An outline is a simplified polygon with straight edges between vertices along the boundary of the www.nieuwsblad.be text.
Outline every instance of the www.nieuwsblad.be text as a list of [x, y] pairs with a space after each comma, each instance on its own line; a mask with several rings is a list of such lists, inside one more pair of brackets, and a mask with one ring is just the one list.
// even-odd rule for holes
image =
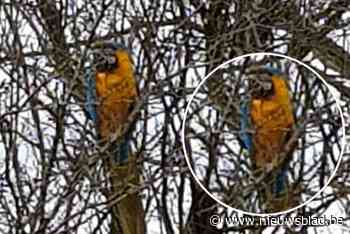
[[252, 217], [248, 216], [240, 217], [236, 216], [224, 217], [215, 214], [211, 216], [209, 221], [211, 226], [219, 226], [223, 224], [229, 225], [239, 226], [243, 225], [274, 226], [285, 225], [290, 226], [295, 225], [300, 226], [298, 225], [317, 226], [326, 226], [334, 224], [343, 224], [345, 218], [341, 217], [337, 217], [332, 215], [329, 217], [325, 216], [313, 217], [305, 217], [301, 216], [293, 217]]

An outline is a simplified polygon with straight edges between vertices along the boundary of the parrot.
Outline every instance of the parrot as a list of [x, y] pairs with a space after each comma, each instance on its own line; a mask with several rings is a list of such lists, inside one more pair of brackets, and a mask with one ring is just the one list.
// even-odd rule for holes
[[[91, 53], [88, 53], [89, 60], [84, 72], [85, 104], [85, 108], [88, 119], [94, 123], [96, 129], [99, 142], [103, 144], [110, 143], [107, 148], [107, 153], [112, 157], [104, 158], [104, 166], [111, 183], [111, 189], [110, 193], [106, 193], [108, 198], [113, 201], [118, 193], [123, 198], [111, 207], [112, 214], [111, 233], [121, 233], [134, 234], [145, 233], [144, 211], [142, 205], [142, 201], [138, 194], [130, 186], [139, 184], [139, 175], [136, 164], [136, 157], [130, 154], [129, 143], [131, 135], [130, 132], [136, 121], [132, 121], [126, 132], [123, 128], [128, 122], [138, 97], [138, 93], [137, 84], [134, 76], [132, 60], [129, 52], [126, 47], [113, 41], [100, 41], [91, 46]], [[118, 136], [115, 141], [115, 133]]]
[[283, 73], [279, 69], [267, 65], [263, 66], [253, 66], [248, 69], [249, 85], [249, 94], [241, 102], [239, 110], [239, 123], [240, 127], [238, 139], [243, 149], [247, 151], [252, 160], [254, 166], [260, 171], [270, 171], [276, 168], [276, 177], [273, 181], [269, 194], [274, 198], [280, 197], [285, 192], [287, 180], [287, 175], [285, 165], [280, 165], [282, 160], [280, 156], [283, 151], [285, 143], [289, 140], [295, 122], [292, 103], [289, 94], [288, 86]]
[[[86, 69], [85, 76], [86, 103], [85, 107], [88, 113], [88, 117], [92, 120], [97, 128], [99, 136], [103, 142], [107, 142], [110, 137], [118, 131], [123, 124], [127, 123], [129, 115], [131, 112], [138, 94], [136, 82], [134, 78], [131, 58], [126, 48], [121, 44], [110, 41], [96, 44], [93, 53], [93, 58], [92, 65]], [[120, 138], [115, 150], [115, 161], [118, 163], [124, 163], [128, 160], [129, 150], [130, 130]]]

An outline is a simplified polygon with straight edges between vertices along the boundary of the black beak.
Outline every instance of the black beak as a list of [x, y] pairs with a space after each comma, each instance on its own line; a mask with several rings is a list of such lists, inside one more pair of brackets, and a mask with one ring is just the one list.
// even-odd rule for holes
[[271, 79], [262, 79], [258, 77], [253, 77], [249, 78], [249, 88], [251, 91], [252, 96], [258, 98], [264, 98], [269, 96], [273, 94], [274, 90], [273, 84]]
[[99, 50], [95, 50], [93, 54], [93, 63], [95, 67], [98, 72], [106, 72], [111, 71], [117, 67], [118, 63], [117, 58], [115, 55], [113, 50], [109, 49], [97, 49]]

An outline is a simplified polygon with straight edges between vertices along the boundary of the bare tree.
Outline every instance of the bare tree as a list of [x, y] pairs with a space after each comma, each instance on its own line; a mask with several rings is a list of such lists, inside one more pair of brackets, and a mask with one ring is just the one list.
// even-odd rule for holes
[[[322, 227], [307, 225], [277, 226], [227, 223], [217, 226], [210, 224], [212, 215], [222, 218], [242, 215], [222, 207], [202, 190], [192, 176], [186, 163], [181, 140], [181, 126], [189, 97], [205, 75], [227, 60], [246, 53], [268, 51], [291, 56], [313, 67], [330, 84], [341, 101], [340, 107], [344, 114], [347, 134], [349, 133], [350, 80], [348, 39], [350, 6], [347, 0], [289, 1], [285, 0], [179, 1], [92, 1], [3, 0], [0, 4], [0, 176], [0, 230], [4, 233], [109, 233], [113, 219], [110, 208], [130, 193], [142, 194], [147, 233], [225, 233], [246, 232], [259, 233], [263, 230], [290, 232], [297, 231], [305, 233], [311, 230], [321, 232]], [[141, 181], [129, 191], [117, 195], [111, 199], [106, 193], [112, 185], [101, 161], [101, 148], [96, 141], [96, 133], [92, 123], [86, 118], [84, 90], [84, 68], [89, 61], [90, 44], [106, 39], [113, 39], [126, 45], [132, 53], [135, 72], [141, 94], [135, 118], [137, 123], [132, 135], [132, 150], [142, 174]], [[209, 155], [208, 164], [200, 181], [221, 200], [234, 207], [244, 210], [248, 209], [239, 192], [247, 189], [245, 180], [250, 172], [249, 161], [237, 143], [239, 94], [240, 90], [244, 64], [237, 64], [224, 70], [206, 82], [199, 93], [204, 95], [191, 104], [191, 119], [196, 118], [206, 134], [202, 136], [188, 127], [185, 136], [200, 139]], [[312, 195], [325, 185], [336, 165], [342, 146], [342, 122], [333, 98], [323, 83], [301, 67], [289, 67], [288, 63], [282, 63], [286, 74], [296, 71], [291, 85], [298, 124], [297, 129], [303, 129], [297, 137], [299, 158], [289, 162], [290, 167], [301, 168], [297, 174], [290, 170], [289, 174], [293, 181], [295, 195]], [[289, 214], [319, 217], [334, 209], [345, 219], [340, 228], [349, 228], [350, 161], [349, 152], [345, 150], [338, 171], [326, 190], [311, 203]], [[224, 183], [218, 165], [222, 157], [228, 157], [234, 166], [243, 165], [238, 174], [226, 174]], [[203, 103], [220, 121], [221, 125], [216, 125], [199, 113]], [[309, 174], [304, 173], [305, 158], [321, 159], [311, 165]], [[190, 142], [186, 142], [191, 157], [198, 153]], [[311, 145], [307, 134], [315, 134], [319, 140]], [[221, 146], [231, 151], [229, 156], [218, 154]], [[322, 153], [312, 150], [315, 144], [321, 144]]]

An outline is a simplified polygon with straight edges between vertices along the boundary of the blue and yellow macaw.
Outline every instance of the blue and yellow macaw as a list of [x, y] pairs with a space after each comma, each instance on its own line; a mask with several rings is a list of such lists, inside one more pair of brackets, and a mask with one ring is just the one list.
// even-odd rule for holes
[[[93, 53], [93, 59], [92, 66], [87, 70], [85, 79], [86, 89], [86, 109], [90, 118], [94, 122], [98, 132], [103, 142], [105, 142], [122, 128], [120, 127], [127, 123], [130, 112], [137, 97], [137, 88], [133, 73], [132, 62], [129, 54], [126, 48], [120, 44], [112, 42], [102, 42], [96, 44]], [[124, 163], [128, 160], [129, 150], [128, 142], [130, 135], [125, 134], [117, 145], [115, 161], [119, 163]]]
[[267, 66], [257, 66], [249, 68], [249, 97], [243, 101], [240, 107], [240, 128], [239, 139], [243, 148], [247, 150], [252, 160], [254, 165], [258, 170], [267, 172], [276, 169], [276, 175], [269, 193], [275, 198], [280, 197], [285, 191], [286, 184], [287, 180], [286, 169], [281, 163], [281, 153], [283, 152], [285, 144], [289, 139], [294, 122], [293, 108], [291, 102], [287, 83], [280, 70]]
[[[104, 164], [111, 180], [111, 193], [107, 196], [115, 199], [116, 194], [120, 194], [123, 198], [112, 207], [112, 218], [111, 229], [112, 233], [120, 233], [137, 234], [145, 232], [144, 214], [141, 199], [137, 193], [128, 190], [132, 184], [137, 185], [139, 182], [139, 175], [136, 168], [136, 158], [130, 156], [129, 147], [130, 134], [122, 129], [125, 124], [129, 122], [128, 118], [138, 95], [136, 81], [134, 77], [132, 62], [130, 55], [125, 47], [119, 44], [108, 41], [96, 43], [92, 49], [92, 54], [93, 58], [90, 65], [85, 72], [85, 81], [86, 99], [85, 108], [90, 119], [94, 122], [100, 139], [103, 144], [110, 143], [107, 151], [113, 157], [104, 157]], [[122, 137], [115, 137], [120, 134]]]

